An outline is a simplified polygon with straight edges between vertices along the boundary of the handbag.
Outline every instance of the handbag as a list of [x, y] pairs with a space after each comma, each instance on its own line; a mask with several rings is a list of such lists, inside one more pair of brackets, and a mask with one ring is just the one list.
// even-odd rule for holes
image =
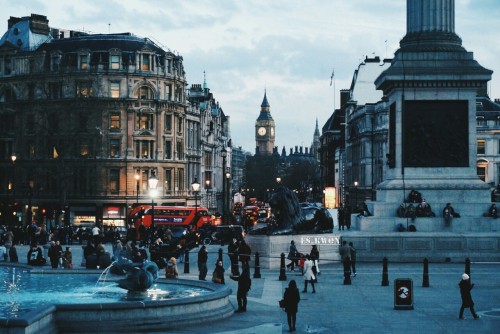
[[221, 278], [218, 277], [215, 271], [214, 270], [212, 277], [212, 282], [217, 283], [222, 283], [222, 282]]
[[285, 308], [285, 301], [286, 300], [282, 299], [280, 301], [279, 299], [279, 304], [280, 308]]

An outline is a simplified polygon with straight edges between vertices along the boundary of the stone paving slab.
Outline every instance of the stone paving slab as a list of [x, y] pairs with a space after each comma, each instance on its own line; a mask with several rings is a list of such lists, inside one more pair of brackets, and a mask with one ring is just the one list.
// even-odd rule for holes
[[[388, 272], [390, 286], [381, 286], [382, 278], [382, 263], [358, 263], [357, 276], [352, 278], [352, 285], [343, 285], [343, 272], [338, 263], [322, 264], [316, 294], [302, 293], [298, 316], [296, 333], [444, 333], [497, 333], [500, 326], [500, 263], [471, 263], [471, 277], [475, 285], [472, 294], [480, 320], [474, 321], [466, 308], [465, 312], [466, 320], [457, 320], [460, 306], [460, 294], [458, 286], [465, 264], [457, 263], [430, 263], [429, 268], [429, 288], [422, 287], [423, 267], [422, 263], [393, 263], [389, 261]], [[242, 333], [274, 334], [288, 332], [285, 312], [278, 307], [278, 302], [290, 279], [295, 279], [301, 289], [303, 285], [302, 277], [296, 272], [287, 271], [287, 281], [279, 281], [279, 270], [261, 270], [262, 279], [252, 278], [252, 288], [248, 296], [248, 311], [244, 313], [236, 313], [227, 319], [197, 326], [174, 329], [167, 333], [221, 333], [225, 334]], [[414, 296], [414, 310], [394, 310], [394, 282], [395, 278], [409, 278], [413, 280]], [[197, 279], [196, 256], [197, 248], [191, 254], [190, 273], [184, 274], [183, 263], [179, 264], [180, 278]], [[229, 262], [227, 256], [223, 256], [226, 269], [226, 283], [234, 290], [230, 300], [236, 310], [236, 299], [237, 283], [229, 279]], [[209, 245], [209, 276], [213, 269], [220, 245]], [[81, 262], [81, 246], [72, 246], [75, 264]], [[27, 246], [19, 246], [18, 251], [21, 264], [26, 262]], [[221, 247], [225, 252], [228, 247]], [[255, 268], [251, 268], [252, 276]], [[109, 243], [106, 248], [111, 250]]]

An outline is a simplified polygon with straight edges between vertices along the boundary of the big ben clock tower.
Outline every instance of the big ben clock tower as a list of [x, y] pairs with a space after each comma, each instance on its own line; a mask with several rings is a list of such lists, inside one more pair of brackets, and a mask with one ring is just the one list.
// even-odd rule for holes
[[266, 91], [261, 105], [261, 110], [259, 116], [256, 121], [255, 127], [256, 149], [256, 154], [265, 155], [271, 155], [273, 152], [275, 140], [275, 124], [270, 112], [270, 106], [267, 100]]

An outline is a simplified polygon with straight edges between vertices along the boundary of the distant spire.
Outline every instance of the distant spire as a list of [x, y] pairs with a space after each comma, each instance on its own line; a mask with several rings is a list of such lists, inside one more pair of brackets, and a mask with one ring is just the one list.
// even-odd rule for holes
[[261, 107], [270, 107], [270, 106], [267, 99], [267, 91], [265, 88], [265, 92], [264, 97], [262, 102]]
[[205, 90], [207, 88], [206, 77], [206, 73], [207, 72], [203, 71], [204, 76], [203, 89]]
[[318, 135], [319, 137], [319, 129], [318, 122], [318, 118], [316, 118], [316, 125], [314, 134], [315, 136]]

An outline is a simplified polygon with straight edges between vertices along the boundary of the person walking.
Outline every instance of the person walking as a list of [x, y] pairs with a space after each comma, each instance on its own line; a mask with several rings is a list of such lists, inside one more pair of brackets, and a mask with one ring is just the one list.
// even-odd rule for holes
[[199, 280], [201, 280], [205, 281], [208, 270], [207, 267], [208, 253], [204, 244], [200, 249], [198, 253], [197, 264], [198, 262], [199, 276]]
[[73, 258], [71, 248], [68, 246], [67, 246], [65, 251], [62, 256], [63, 262], [63, 268], [66, 269], [73, 269]]
[[315, 276], [320, 275], [319, 262], [319, 251], [317, 245], [313, 245], [311, 250], [310, 253], [310, 257], [313, 263], [313, 272]]
[[247, 294], [251, 287], [251, 281], [250, 274], [248, 268], [244, 267], [240, 275], [236, 276], [230, 275], [230, 278], [238, 282], [237, 298], [238, 308], [235, 312], [246, 312], [247, 302]]
[[479, 317], [474, 310], [474, 303], [471, 295], [471, 291], [475, 284], [471, 284], [469, 276], [465, 272], [462, 276], [462, 280], [459, 283], [460, 291], [461, 295], [462, 303], [459, 314], [459, 319], [464, 320], [463, 314], [465, 308], [469, 308], [471, 313], [476, 321]]
[[283, 296], [285, 313], [287, 313], [287, 320], [290, 332], [294, 332], [296, 329], [296, 315], [298, 311], [298, 304], [300, 300], [300, 296], [298, 288], [295, 280], [291, 280], [289, 283], [288, 288], [286, 288]]
[[351, 265], [352, 271], [352, 276], [355, 277], [356, 277], [356, 253], [357, 251], [352, 242], [349, 242], [350, 254]]
[[310, 258], [310, 254], [307, 254], [306, 257], [304, 264], [303, 274], [304, 278], [304, 288], [303, 293], [307, 293], [307, 290], [308, 282], [310, 282], [313, 290], [312, 293], [313, 293], [317, 292], [315, 290], [314, 281], [316, 277], [315, 276], [312, 269], [313, 265], [313, 263]]
[[293, 239], [290, 243], [289, 252], [287, 258], [291, 261], [286, 267], [292, 271], [294, 271], [295, 266], [298, 265], [298, 251], [295, 245], [294, 241]]

